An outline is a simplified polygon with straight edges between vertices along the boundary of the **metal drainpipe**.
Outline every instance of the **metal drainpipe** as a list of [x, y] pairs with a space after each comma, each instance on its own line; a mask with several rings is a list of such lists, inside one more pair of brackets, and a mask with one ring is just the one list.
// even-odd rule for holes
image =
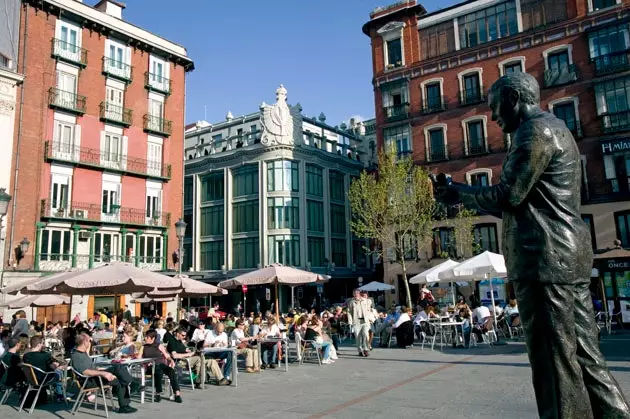
[[[12, 250], [15, 230], [15, 216], [17, 203], [18, 191], [19, 168], [20, 160], [20, 146], [22, 135], [24, 100], [24, 96], [25, 84], [23, 83], [21, 88], [20, 97], [20, 108], [17, 140], [16, 145], [16, 161], [14, 178], [13, 201], [11, 216], [11, 226], [9, 244], [9, 265], [11, 265], [13, 258], [13, 254]], [[28, 5], [25, 4], [23, 8], [25, 11], [25, 22], [23, 40], [22, 63], [21, 61], [22, 73], [25, 74], [28, 31]], [[2, 281], [0, 287], [4, 286], [2, 276]], [[4, 273], [4, 267], [2, 267], [3, 271]]]

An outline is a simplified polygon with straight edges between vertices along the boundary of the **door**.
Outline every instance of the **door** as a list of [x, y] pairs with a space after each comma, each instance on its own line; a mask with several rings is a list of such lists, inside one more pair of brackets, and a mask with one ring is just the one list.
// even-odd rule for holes
[[115, 222], [119, 222], [120, 218], [119, 211], [120, 207], [119, 202], [119, 197], [120, 185], [115, 183], [105, 182], [103, 183], [102, 200], [102, 214], [101, 219], [104, 221]]
[[123, 91], [119, 89], [107, 86], [106, 95], [106, 118], [111, 120], [122, 121], [123, 119]]
[[60, 29], [59, 36], [61, 42], [59, 42], [57, 53], [63, 57], [74, 62], [81, 62], [79, 39], [79, 29], [76, 27], [70, 26], [66, 24], [62, 24]]
[[69, 197], [69, 178], [66, 176], [53, 174], [52, 178], [51, 193], [51, 216], [58, 217], [65, 217], [68, 215]]
[[146, 209], [147, 225], [160, 225], [161, 207], [161, 195], [162, 191], [154, 189], [147, 189], [146, 205]]
[[155, 131], [162, 132], [163, 131], [162, 126], [163, 103], [157, 100], [150, 100], [150, 108], [149, 106], [150, 114], [150, 119], [149, 124], [151, 129]]
[[52, 149], [53, 156], [56, 158], [71, 161], [73, 160], [74, 150], [74, 125], [72, 124], [60, 121], [55, 121]]
[[480, 96], [480, 91], [479, 76], [476, 74], [468, 76], [464, 76], [464, 87], [465, 91], [464, 93], [465, 103], [467, 103], [478, 100]]
[[162, 144], [148, 142], [147, 163], [148, 173], [152, 175], [158, 176], [162, 176], [161, 170], [162, 166]]
[[66, 108], [75, 109], [77, 108], [76, 89], [76, 76], [72, 74], [61, 71], [57, 71], [57, 82], [58, 94], [55, 101], [55, 104]]
[[106, 132], [104, 133], [103, 144], [101, 150], [102, 159], [101, 164], [105, 166], [114, 168], [121, 169], [122, 155], [122, 137], [119, 135]]

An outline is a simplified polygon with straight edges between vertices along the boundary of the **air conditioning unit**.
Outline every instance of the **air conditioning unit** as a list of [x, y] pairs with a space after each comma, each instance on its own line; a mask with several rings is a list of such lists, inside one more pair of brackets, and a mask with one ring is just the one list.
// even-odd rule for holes
[[75, 218], [86, 219], [88, 216], [88, 211], [84, 209], [76, 209], [72, 210], [72, 217]]
[[88, 231], [80, 231], [79, 234], [79, 240], [84, 241], [86, 241], [90, 239], [91, 237], [91, 233]]

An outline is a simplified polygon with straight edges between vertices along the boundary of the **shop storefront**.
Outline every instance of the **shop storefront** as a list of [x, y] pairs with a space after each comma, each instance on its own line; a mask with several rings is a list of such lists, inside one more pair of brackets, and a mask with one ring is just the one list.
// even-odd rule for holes
[[614, 306], [614, 313], [621, 312], [622, 318], [624, 323], [630, 323], [630, 257], [623, 258], [603, 259], [596, 260], [596, 265], [602, 282], [606, 300], [609, 308]]

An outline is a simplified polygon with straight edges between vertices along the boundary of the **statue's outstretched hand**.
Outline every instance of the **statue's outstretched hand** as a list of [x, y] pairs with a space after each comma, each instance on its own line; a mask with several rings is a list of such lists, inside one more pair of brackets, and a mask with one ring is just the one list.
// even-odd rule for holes
[[456, 188], [452, 186], [452, 180], [443, 173], [441, 173], [436, 176], [432, 174], [430, 176], [433, 184], [435, 199], [442, 203], [446, 205], [453, 205], [459, 201], [459, 194]]

